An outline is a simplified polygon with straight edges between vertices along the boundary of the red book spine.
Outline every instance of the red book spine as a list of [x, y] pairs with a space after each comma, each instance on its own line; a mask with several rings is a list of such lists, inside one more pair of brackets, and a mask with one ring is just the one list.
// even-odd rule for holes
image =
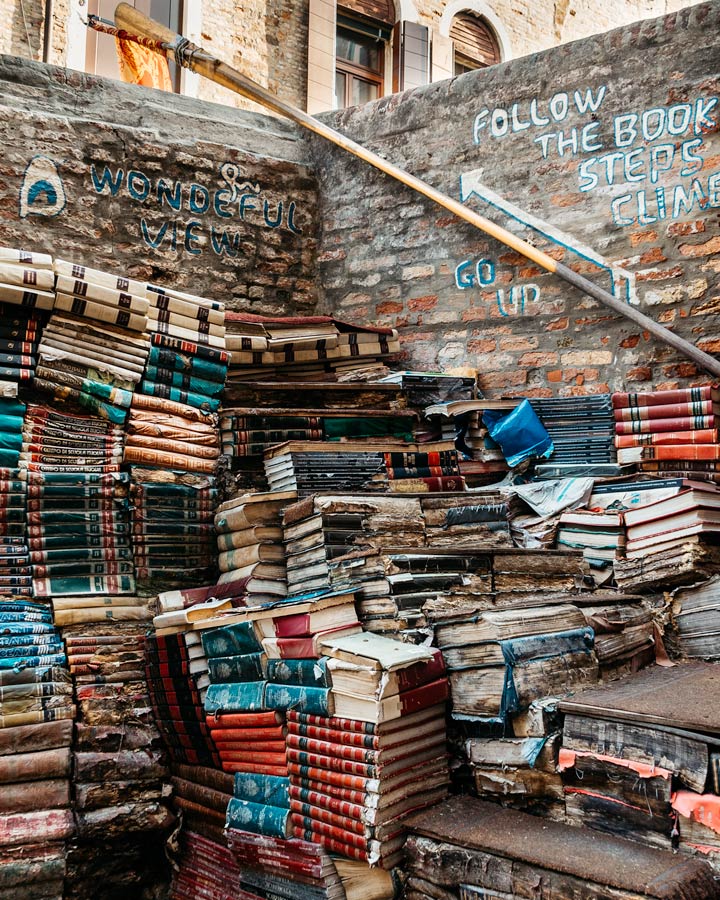
[[713, 404], [711, 400], [703, 400], [705, 401], [672, 403], [664, 405], [649, 406], [641, 407], [633, 406], [613, 409], [615, 421], [628, 421], [684, 417], [707, 416], [713, 414]]
[[321, 756], [330, 756], [373, 766], [377, 764], [377, 751], [363, 748], [328, 742], [300, 736], [290, 733], [287, 737], [287, 747], [296, 750]]
[[221, 714], [217, 716], [211, 715], [206, 716], [207, 725], [212, 729], [221, 728], [263, 727], [277, 725], [283, 723], [283, 717], [281, 713], [273, 711], [271, 712], [241, 713], [233, 713]]
[[[226, 753], [240, 753], [244, 756], [262, 761], [258, 758], [265, 753], [270, 754], [281, 754], [284, 760], [285, 756], [286, 745], [284, 741], [267, 741], [259, 742], [259, 746], [254, 750], [253, 745], [246, 742], [224, 741], [217, 740], [215, 731], [212, 734], [213, 740], [218, 750], [221, 754]], [[258, 753], [261, 748], [262, 752]]]
[[345, 731], [376, 735], [377, 730], [377, 726], [373, 723], [341, 717], [327, 717], [311, 714], [300, 713], [294, 710], [287, 710], [287, 717], [288, 723], [295, 723], [335, 729], [341, 731]]
[[704, 430], [713, 430], [719, 424], [715, 416], [700, 416], [698, 417], [686, 417], [648, 420], [629, 422], [615, 422], [616, 435], [625, 435], [654, 434], [668, 432]]
[[429, 492], [463, 492], [465, 489], [465, 480], [463, 476], [455, 476], [444, 475], [433, 477], [423, 477], [419, 479], [428, 487]]
[[296, 829], [300, 829], [331, 840], [339, 842], [347, 846], [356, 848], [365, 851], [367, 847], [367, 838], [348, 831], [340, 827], [322, 822], [310, 817], [300, 815], [296, 813], [291, 813], [291, 820]]
[[434, 649], [432, 661], [426, 662], [419, 662], [408, 667], [397, 671], [397, 677], [399, 688], [401, 692], [412, 689], [416, 687], [436, 680], [445, 674], [446, 671], [444, 661], [441, 651]]
[[273, 621], [274, 628], [276, 636], [280, 638], [297, 638], [305, 636], [312, 636], [311, 625], [311, 616], [307, 613], [280, 617]]
[[291, 800], [290, 807], [292, 820], [297, 822], [301, 818], [308, 819], [346, 831], [367, 839], [372, 836], [372, 830], [357, 817], [335, 813], [330, 810], [309, 804]]
[[304, 828], [299, 825], [294, 825], [293, 830], [294, 834], [301, 839], [318, 843], [325, 847], [328, 851], [357, 860], [367, 861], [368, 857], [367, 853], [364, 849], [352, 846], [345, 842], [320, 834], [309, 828]]
[[645, 407], [712, 400], [712, 387], [708, 385], [699, 387], [663, 391], [645, 392], [634, 392], [628, 393], [620, 392], [612, 394], [612, 402], [613, 408], [624, 408], [632, 406], [639, 407]]
[[259, 752], [225, 751], [218, 748], [220, 757], [224, 762], [241, 763], [249, 763], [281, 767], [285, 765], [285, 752]]
[[379, 748], [379, 738], [374, 735], [355, 732], [341, 731], [334, 729], [300, 723], [288, 720], [288, 730], [290, 734], [328, 742], [372, 750]]
[[213, 727], [212, 731], [214, 740], [218, 742], [253, 743], [263, 741], [273, 741], [284, 740], [286, 731], [282, 725], [277, 727], [236, 729], [217, 729]]
[[679, 460], [683, 461], [708, 460], [720, 460], [720, 445], [716, 444], [683, 444], [685, 445], [651, 446], [642, 447], [642, 460]]
[[621, 435], [615, 436], [615, 445], [617, 449], [621, 449], [652, 445], [712, 444], [720, 442], [720, 431], [716, 429], [697, 430]]
[[229, 773], [241, 772], [245, 773], [269, 775], [273, 775], [281, 777], [287, 777], [288, 772], [285, 765], [276, 765], [247, 762], [239, 763], [241, 762], [222, 761], [222, 770]]
[[352, 803], [345, 800], [295, 785], [291, 785], [289, 790], [291, 801], [291, 808], [302, 812], [301, 805], [307, 803], [333, 812], [338, 815], [357, 820], [361, 819], [365, 809], [362, 803]]
[[308, 779], [293, 775], [292, 778], [291, 791], [294, 787], [298, 790], [309, 791], [316, 795], [320, 795], [339, 800], [355, 805], [365, 805], [367, 794], [364, 790], [360, 790], [340, 787], [336, 785]]
[[447, 679], [443, 677], [435, 681], [420, 686], [411, 690], [400, 693], [400, 697], [403, 715], [408, 714], [439, 703], [449, 698], [449, 685]]
[[367, 787], [369, 779], [345, 773], [328, 770], [300, 764], [288, 760], [288, 770], [294, 783], [299, 778], [313, 780], [321, 783], [354, 790], [365, 791]]
[[292, 747], [287, 748], [287, 757], [290, 762], [306, 767], [317, 768], [324, 770], [357, 776], [364, 778], [375, 778], [377, 773], [375, 766], [335, 757], [301, 751]]

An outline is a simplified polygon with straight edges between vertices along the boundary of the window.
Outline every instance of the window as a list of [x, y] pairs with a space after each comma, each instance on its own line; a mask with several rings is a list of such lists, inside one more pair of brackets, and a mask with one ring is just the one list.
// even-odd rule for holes
[[335, 109], [358, 105], [379, 98], [383, 92], [383, 80], [385, 43], [381, 38], [380, 32], [375, 36], [341, 25], [340, 20], [345, 18], [339, 16], [336, 38]]
[[501, 61], [499, 44], [490, 26], [479, 16], [468, 12], [458, 14], [454, 17], [450, 29], [450, 37], [453, 41], [455, 49], [454, 75], [460, 75], [481, 68], [493, 65]]
[[[114, 37], [87, 29], [87, 41], [85, 47], [85, 63], [84, 70], [89, 73], [120, 80], [120, 72]], [[130, 0], [131, 5], [151, 18], [165, 25], [175, 32], [182, 33], [183, 2], [179, 0]], [[97, 15], [101, 18], [110, 21], [114, 20], [116, 0], [89, 0], [86, 13]], [[174, 62], [169, 62], [170, 78], [176, 93], [180, 91], [180, 71]]]

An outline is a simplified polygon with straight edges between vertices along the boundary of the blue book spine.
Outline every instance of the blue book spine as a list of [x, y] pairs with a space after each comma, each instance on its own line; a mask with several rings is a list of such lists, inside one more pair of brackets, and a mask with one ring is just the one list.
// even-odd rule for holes
[[284, 710], [292, 709], [301, 712], [315, 715], [328, 716], [333, 715], [333, 707], [330, 689], [304, 686], [273, 684], [268, 682], [265, 694], [265, 702], [267, 709]]
[[223, 657], [262, 652], [262, 646], [256, 637], [253, 622], [244, 622], [233, 625], [204, 631], [200, 634], [205, 654], [208, 658], [217, 657]]
[[265, 705], [265, 690], [267, 685], [266, 681], [226, 684], [211, 684], [208, 688], [204, 703], [205, 712], [209, 714], [233, 712], [244, 712], [263, 711], [267, 709]]
[[233, 828], [266, 836], [285, 839], [289, 834], [289, 823], [290, 813], [289, 809], [255, 803], [233, 797], [229, 802], [227, 811], [226, 828]]
[[328, 688], [332, 686], [331, 674], [329, 670], [327, 656], [317, 659], [276, 659], [268, 660], [267, 667], [267, 680], [277, 684]]
[[264, 680], [263, 664], [264, 654], [260, 653], [252, 653], [223, 657], [208, 657], [208, 665], [210, 681], [216, 683], [251, 682]]
[[285, 809], [290, 809], [290, 797], [289, 793], [290, 779], [286, 777], [239, 772], [235, 774], [234, 794], [235, 798], [260, 804], [264, 804]]
[[592, 650], [594, 643], [594, 632], [592, 628], [588, 627], [561, 632], [508, 639], [500, 642], [501, 648], [505, 662], [510, 666], [537, 659], [548, 659], [569, 653], [586, 652]]
[[223, 384], [206, 380], [196, 375], [158, 367], [154, 365], [147, 365], [145, 372], [145, 378], [154, 382], [165, 384], [181, 390], [209, 396], [215, 396], [223, 390]]
[[67, 662], [64, 652], [46, 656], [20, 656], [5, 658], [0, 656], [0, 669], [15, 669], [20, 670], [26, 668], [33, 668], [49, 666], [65, 666]]

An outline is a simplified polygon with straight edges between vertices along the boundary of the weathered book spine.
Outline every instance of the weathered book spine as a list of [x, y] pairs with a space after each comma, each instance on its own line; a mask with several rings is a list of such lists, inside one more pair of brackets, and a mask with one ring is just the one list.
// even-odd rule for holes
[[264, 712], [232, 713], [206, 715], [206, 723], [211, 728], [226, 729], [258, 727], [262, 728], [275, 726], [283, 723], [284, 717], [281, 713], [274, 711]]
[[36, 811], [40, 806], [44, 809], [64, 808], [69, 806], [70, 800], [70, 783], [68, 779], [58, 778], [10, 784], [4, 784], [0, 793], [0, 815]]
[[377, 790], [379, 785], [376, 780], [341, 772], [305, 765], [288, 760], [287, 767], [292, 783], [299, 783], [305, 780], [344, 789], [349, 789], [362, 792]]
[[32, 781], [37, 781], [52, 778], [68, 778], [70, 774], [71, 760], [70, 746], [60, 748], [44, 750], [33, 752], [18, 752], [11, 755], [0, 756], [0, 783], [5, 784]]
[[185, 373], [152, 365], [148, 365], [145, 370], [144, 377], [147, 381], [166, 385], [187, 392], [214, 397], [222, 391], [223, 383], [211, 381], [204, 379], [197, 375]]
[[48, 842], [65, 840], [71, 837], [75, 831], [75, 824], [71, 810], [43, 809], [30, 812], [0, 816], [0, 846], [7, 846], [27, 844], [37, 840], [38, 835], [42, 835], [43, 839]]
[[[360, 774], [366, 777], [376, 777], [379, 758], [379, 752], [376, 750], [343, 745], [300, 736], [290, 733], [286, 739], [288, 748], [319, 757], [325, 756], [340, 760], [342, 759], [363, 764], [373, 768], [372, 772], [359, 771], [352, 774]], [[298, 762], [306, 762], [293, 755], [293, 759]]]
[[210, 678], [213, 683], [260, 681], [264, 679], [263, 665], [264, 653], [251, 653], [241, 655], [222, 657], [213, 657], [208, 659], [208, 667]]
[[377, 724], [343, 717], [328, 717], [310, 714], [288, 709], [287, 716], [288, 723], [296, 723], [300, 725], [308, 725], [338, 730], [371, 735], [377, 734]]
[[217, 412], [220, 403], [219, 399], [195, 392], [182, 390], [146, 378], [141, 382], [139, 390], [143, 393], [155, 397], [213, 412]]
[[206, 657], [225, 657], [237, 655], [258, 653], [262, 651], [262, 646], [256, 636], [252, 622], [244, 622], [233, 625], [201, 632], [201, 638]]
[[234, 797], [230, 800], [227, 811], [226, 827], [243, 830], [272, 837], [285, 838], [290, 837], [290, 827], [289, 822], [290, 814], [289, 809], [271, 806], [240, 799]]
[[332, 680], [327, 664], [327, 658], [323, 657], [318, 659], [283, 659], [267, 660], [267, 677], [268, 681], [278, 684], [325, 688], [332, 687]]
[[334, 744], [362, 748], [366, 750], [374, 750], [379, 749], [379, 739], [376, 735], [359, 732], [351, 732], [311, 725], [292, 721], [288, 712], [288, 730], [289, 734], [321, 741], [325, 741]]
[[121, 575], [117, 576], [96, 576], [57, 578], [42, 578], [34, 580], [33, 585], [36, 596], [50, 597], [54, 595], [135, 593], [135, 579], [130, 575]]
[[714, 415], [715, 411], [713, 401], [709, 400], [668, 403], [660, 405], [615, 407], [613, 413], [616, 422], [649, 421], [647, 420], [682, 418]]
[[[20, 306], [40, 310], [52, 310], [56, 303], [56, 295], [52, 292], [37, 290], [32, 290], [22, 286], [14, 285], [0, 284], [0, 302], [6, 304], [10, 304], [15, 307]], [[19, 325], [22, 320], [18, 320]], [[3, 323], [7, 325], [12, 323]]]
[[156, 449], [126, 446], [124, 456], [124, 463], [153, 466], [161, 468], [177, 469], [213, 475], [217, 467], [216, 460], [206, 460], [184, 454], [164, 452]]
[[176, 795], [190, 801], [221, 813], [225, 815], [231, 795], [201, 784], [199, 784], [176, 777], [172, 777], [171, 781]]
[[227, 373], [227, 365], [223, 363], [217, 363], [196, 356], [158, 347], [151, 347], [148, 358], [148, 364], [179, 372], [187, 372], [207, 380], [224, 384]]
[[212, 714], [227, 712], [251, 712], [265, 710], [265, 692], [267, 683], [263, 681], [228, 685], [222, 684], [209, 686], [205, 699], [204, 705], [206, 713]]
[[707, 401], [712, 399], [712, 389], [710, 385], [697, 387], [662, 391], [640, 392], [617, 392], [612, 394], [612, 408], [641, 407], [686, 403], [691, 403]]
[[287, 756], [289, 762], [304, 767], [324, 769], [323, 770], [356, 776], [365, 779], [376, 779], [379, 773], [378, 767], [374, 765], [341, 758], [340, 756], [329, 756], [318, 753], [303, 751], [288, 745]]
[[158, 347], [175, 350], [215, 362], [227, 364], [229, 360], [229, 355], [225, 350], [210, 346], [200, 342], [159, 333], [152, 334], [151, 339], [153, 345]]
[[368, 860], [367, 843], [366, 839], [338, 827], [319, 822], [311, 818], [295, 814], [291, 814], [294, 835], [302, 839], [321, 843], [327, 850], [355, 859]]
[[67, 401], [74, 402], [91, 413], [114, 423], [120, 424], [124, 423], [126, 416], [126, 410], [104, 402], [95, 397], [73, 388], [35, 377], [34, 382], [34, 387], [52, 395], [55, 400], [59, 402]]
[[281, 710], [295, 709], [317, 715], [331, 715], [333, 710], [333, 698], [332, 691], [328, 688], [268, 683], [265, 692], [265, 704], [267, 708]]

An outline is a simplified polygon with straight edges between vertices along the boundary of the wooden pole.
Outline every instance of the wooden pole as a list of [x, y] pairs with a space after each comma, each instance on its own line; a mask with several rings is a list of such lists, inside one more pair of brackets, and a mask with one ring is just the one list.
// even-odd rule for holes
[[120, 3], [115, 10], [116, 27], [163, 43], [167, 59], [180, 61], [193, 71], [291, 120], [348, 152], [414, 190], [536, 264], [592, 297], [692, 360], [698, 367], [720, 377], [720, 361], [709, 355], [631, 306], [619, 300], [607, 291], [537, 248], [413, 175], [389, 162], [294, 106], [283, 101], [236, 70], [162, 25], [150, 19], [127, 3]]

